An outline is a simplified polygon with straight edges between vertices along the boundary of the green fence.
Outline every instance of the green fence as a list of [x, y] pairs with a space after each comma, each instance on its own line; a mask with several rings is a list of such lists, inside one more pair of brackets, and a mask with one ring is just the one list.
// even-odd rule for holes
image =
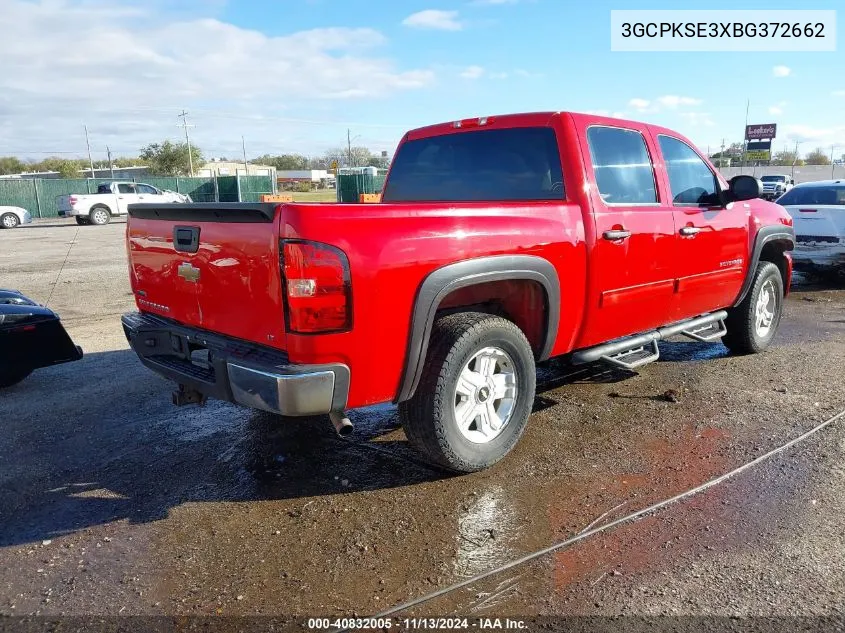
[[[155, 187], [189, 195], [194, 202], [258, 202], [262, 193], [273, 193], [273, 182], [270, 176], [225, 176], [216, 178], [210, 177], [195, 178], [183, 177], [153, 177], [133, 180], [151, 185]], [[0, 205], [8, 205], [21, 207], [29, 211], [35, 218], [58, 217], [57, 198], [63, 195], [96, 193], [98, 184], [108, 181], [101, 179], [0, 179]]]
[[339, 174], [337, 177], [338, 201], [341, 202], [358, 203], [360, 194], [366, 194], [381, 193], [385, 179], [385, 174], [374, 175], [367, 173], [357, 173], [355, 174]]

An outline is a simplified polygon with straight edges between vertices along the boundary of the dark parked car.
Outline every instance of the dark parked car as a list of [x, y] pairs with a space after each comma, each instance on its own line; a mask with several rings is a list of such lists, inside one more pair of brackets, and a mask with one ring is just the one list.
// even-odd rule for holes
[[82, 349], [74, 344], [62, 325], [58, 315], [16, 291], [0, 289], [0, 388], [13, 385], [21, 381], [36, 369], [57, 364], [82, 359]]

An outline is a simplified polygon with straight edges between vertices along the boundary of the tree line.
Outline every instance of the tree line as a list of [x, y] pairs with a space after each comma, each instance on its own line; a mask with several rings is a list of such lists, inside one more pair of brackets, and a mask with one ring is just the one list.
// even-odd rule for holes
[[[203, 150], [192, 145], [189, 152], [187, 143], [176, 143], [166, 140], [160, 143], [152, 143], [140, 149], [139, 154], [133, 157], [114, 157], [111, 162], [107, 160], [94, 160], [94, 169], [103, 169], [144, 165], [149, 169], [150, 175], [159, 176], [186, 176], [190, 174], [191, 162], [195, 171], [206, 162]], [[247, 162], [254, 164], [268, 165], [280, 170], [331, 169], [335, 164], [339, 167], [362, 166], [387, 167], [389, 159], [364, 147], [338, 148], [331, 149], [318, 156], [311, 157], [299, 154], [261, 155]], [[78, 178], [83, 176], [81, 170], [90, 170], [90, 162], [85, 159], [48, 157], [40, 161], [25, 161], [13, 156], [0, 157], [0, 175], [39, 172], [58, 172], [62, 178]], [[229, 160], [223, 156], [219, 160]]]

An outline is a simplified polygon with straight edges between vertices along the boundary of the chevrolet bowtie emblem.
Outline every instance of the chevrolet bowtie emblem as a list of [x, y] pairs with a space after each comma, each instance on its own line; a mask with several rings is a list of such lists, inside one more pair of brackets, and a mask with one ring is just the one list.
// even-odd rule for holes
[[190, 282], [197, 282], [200, 276], [200, 270], [188, 262], [181, 263], [177, 270], [179, 276]]

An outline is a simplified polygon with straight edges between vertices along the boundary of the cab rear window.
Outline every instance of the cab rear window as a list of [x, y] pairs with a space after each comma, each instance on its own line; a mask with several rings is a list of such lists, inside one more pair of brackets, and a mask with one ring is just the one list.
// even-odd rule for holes
[[518, 128], [477, 130], [413, 140], [402, 144], [393, 162], [381, 200], [388, 202], [561, 200], [565, 197], [559, 153], [554, 130], [547, 127]]

